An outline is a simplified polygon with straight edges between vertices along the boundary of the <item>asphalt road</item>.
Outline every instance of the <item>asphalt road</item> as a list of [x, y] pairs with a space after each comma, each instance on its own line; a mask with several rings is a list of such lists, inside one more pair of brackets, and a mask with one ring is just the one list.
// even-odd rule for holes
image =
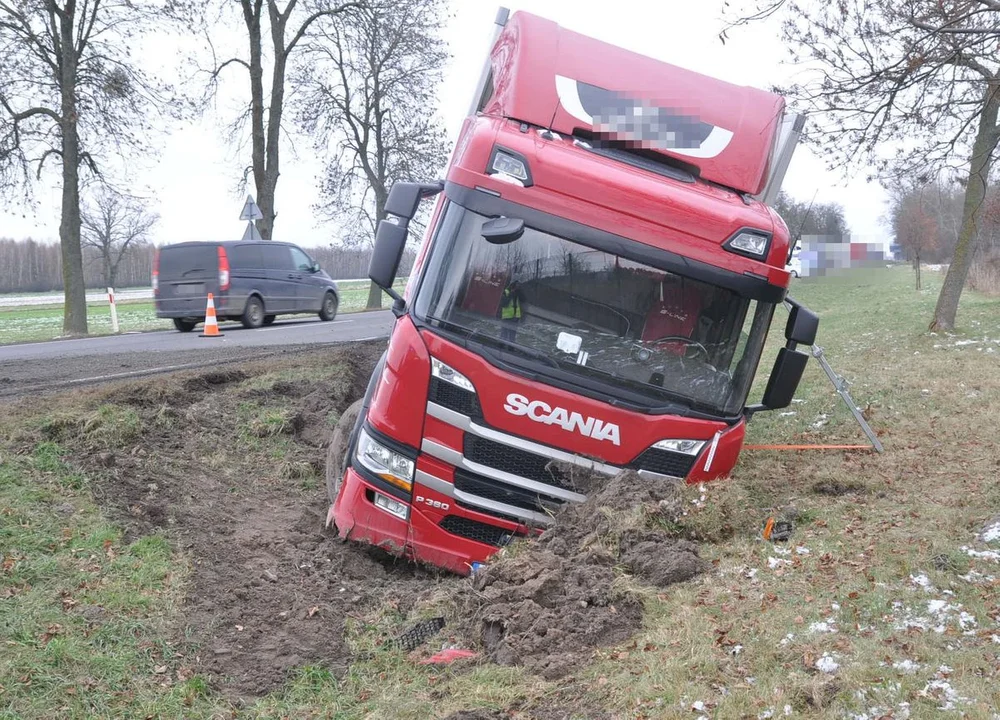
[[330, 322], [294, 317], [257, 330], [246, 330], [237, 323], [224, 322], [219, 326], [224, 336], [216, 338], [199, 337], [200, 327], [192, 333], [162, 331], [0, 346], [0, 397], [18, 396], [198, 367], [203, 367], [290, 353], [325, 345], [387, 337], [394, 319], [390, 311], [345, 314]]

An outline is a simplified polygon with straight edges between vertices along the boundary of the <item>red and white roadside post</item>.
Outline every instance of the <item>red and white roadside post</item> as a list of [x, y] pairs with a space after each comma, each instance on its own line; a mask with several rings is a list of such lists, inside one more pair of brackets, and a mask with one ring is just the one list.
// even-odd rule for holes
[[109, 287], [107, 290], [108, 294], [112, 327], [113, 333], [119, 333], [119, 327], [116, 304], [115, 302], [114, 289]]

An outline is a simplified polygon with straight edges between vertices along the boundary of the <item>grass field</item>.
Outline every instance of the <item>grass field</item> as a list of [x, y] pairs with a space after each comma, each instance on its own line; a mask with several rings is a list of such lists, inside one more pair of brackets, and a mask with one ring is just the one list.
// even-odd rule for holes
[[[899, 266], [795, 283], [792, 294], [820, 314], [820, 343], [881, 436], [886, 453], [747, 451], [729, 480], [689, 489], [690, 508], [678, 531], [698, 541], [713, 570], [692, 581], [646, 597], [644, 631], [626, 646], [604, 649], [565, 680], [549, 682], [515, 668], [464, 664], [448, 668], [414, 665], [402, 653], [377, 648], [378, 629], [398, 608], [365, 607], [348, 620], [348, 640], [360, 658], [344, 672], [316, 665], [301, 667], [283, 689], [237, 704], [199, 675], [174, 639], [192, 569], [193, 549], [163, 533], [130, 537], [103, 516], [92, 495], [93, 472], [84, 473], [64, 446], [45, 438], [44, 429], [73, 423], [101, 443], [133, 442], [155, 429], [130, 409], [86, 394], [4, 415], [0, 425], [0, 718], [100, 717], [243, 718], [429, 718], [465, 710], [464, 718], [890, 718], [997, 718], [1000, 697], [1000, 530], [982, 535], [1000, 516], [1000, 462], [995, 429], [1000, 423], [1000, 301], [968, 293], [963, 299], [955, 336], [926, 332], [942, 276], [925, 272], [923, 292], [913, 291], [911, 270]], [[863, 436], [816, 363], [811, 362], [795, 403], [784, 413], [759, 414], [748, 428], [749, 443], [865, 443]], [[773, 513], [795, 521], [791, 541], [774, 545], [760, 538], [762, 523]], [[287, 441], [261, 431], [232, 452], [279, 453]], [[303, 375], [287, 368], [252, 379], [261, 388]], [[762, 368], [768, 368], [780, 341], [780, 311]], [[253, 413], [288, 424], [281, 411], [253, 405]]]
[[[60, 337], [62, 333], [63, 311], [62, 305], [37, 305], [14, 307], [0, 306], [0, 345], [9, 343], [50, 340]], [[118, 303], [118, 316], [120, 331], [126, 332], [173, 329], [172, 320], [156, 318], [153, 301], [128, 301]], [[349, 313], [363, 310], [367, 301], [369, 284], [362, 281], [338, 282], [341, 295], [340, 312]], [[88, 320], [90, 335], [103, 335], [112, 333], [110, 311], [107, 301], [88, 303]], [[405, 278], [396, 283], [400, 291], [405, 285]], [[387, 306], [383, 298], [383, 307]]]

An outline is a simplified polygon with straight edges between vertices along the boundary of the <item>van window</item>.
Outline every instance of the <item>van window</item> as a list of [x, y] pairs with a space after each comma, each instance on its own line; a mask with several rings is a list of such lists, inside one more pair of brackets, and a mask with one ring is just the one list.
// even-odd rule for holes
[[245, 245], [233, 245], [229, 247], [228, 254], [231, 264], [234, 269], [252, 270], [258, 270], [262, 268], [262, 259], [260, 246], [253, 244]]
[[297, 269], [303, 272], [307, 272], [311, 271], [313, 260], [303, 251], [296, 247], [290, 248], [294, 264], [296, 265]]
[[161, 281], [171, 278], [181, 278], [190, 279], [210, 276], [217, 273], [218, 261], [217, 245], [207, 244], [198, 245], [179, 245], [162, 247], [160, 255], [159, 274]]
[[265, 268], [277, 270], [294, 270], [295, 266], [292, 261], [292, 257], [288, 246], [280, 245], [261, 245], [260, 247]]

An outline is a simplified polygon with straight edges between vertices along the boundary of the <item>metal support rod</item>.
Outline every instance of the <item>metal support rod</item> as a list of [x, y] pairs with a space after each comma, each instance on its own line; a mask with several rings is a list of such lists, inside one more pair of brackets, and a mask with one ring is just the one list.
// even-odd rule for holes
[[811, 354], [819, 363], [836, 390], [867, 436], [878, 453], [883, 453], [883, 446], [857, 406], [847, 388], [849, 384], [846, 379], [836, 373], [825, 357], [822, 346], [813, 345]]

